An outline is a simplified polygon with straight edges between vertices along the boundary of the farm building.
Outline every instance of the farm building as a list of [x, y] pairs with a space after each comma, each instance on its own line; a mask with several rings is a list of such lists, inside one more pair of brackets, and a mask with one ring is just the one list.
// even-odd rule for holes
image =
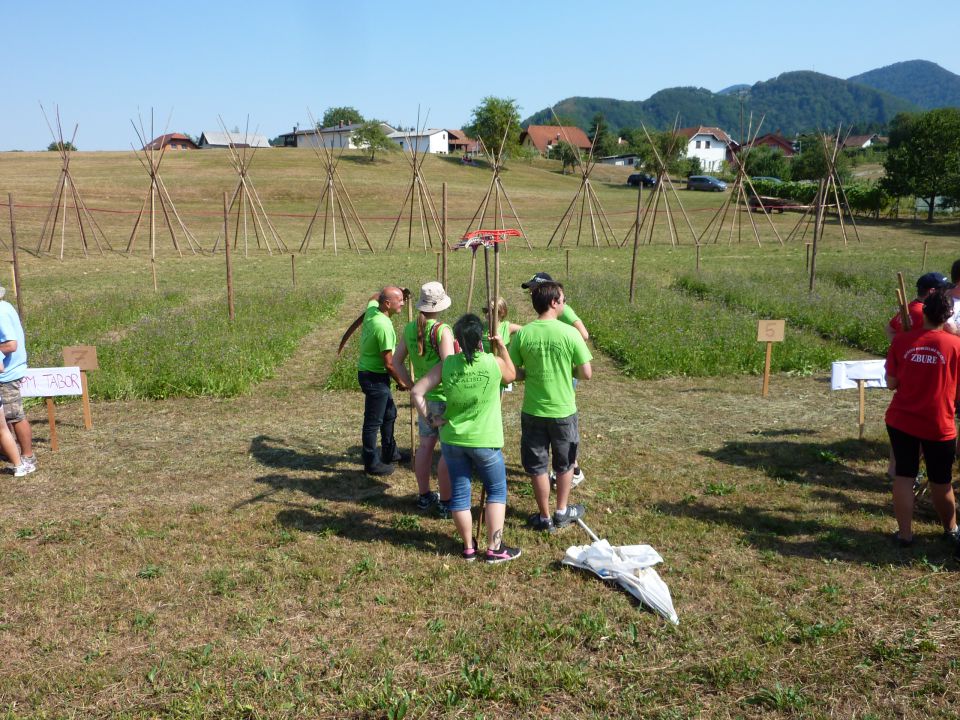
[[422, 131], [395, 131], [387, 135], [390, 139], [400, 145], [401, 149], [419, 153], [447, 154], [449, 150], [448, 133], [443, 129], [426, 129]]
[[253, 148], [270, 147], [269, 142], [266, 136], [258, 134], [252, 134], [236, 132], [203, 132], [200, 137], [198, 144], [201, 149], [220, 148], [225, 148], [231, 145], [238, 148], [244, 148], [249, 147]]
[[618, 155], [608, 156], [600, 158], [600, 163], [605, 164], [618, 166], [633, 167], [642, 163], [642, 158], [641, 160], [637, 154], [622, 154]]
[[480, 151], [479, 144], [475, 139], [469, 138], [461, 129], [447, 129], [449, 154], [460, 153], [468, 155], [475, 155]]
[[877, 134], [868, 134], [866, 135], [852, 135], [846, 138], [843, 143], [843, 149], [854, 150], [860, 150], [868, 148], [878, 143], [879, 137]]
[[143, 150], [160, 150], [165, 148], [173, 150], [189, 149], [193, 150], [198, 149], [197, 145], [189, 136], [179, 133], [170, 133], [159, 136], [143, 147]]
[[[297, 130], [280, 136], [284, 147], [325, 147], [329, 149], [362, 149], [352, 141], [353, 133], [362, 126], [357, 123], [352, 124], [338, 123], [340, 124], [319, 129], [309, 128], [311, 129]], [[380, 123], [380, 127], [388, 136], [396, 130], [386, 123]]]
[[793, 142], [777, 133], [769, 133], [755, 139], [750, 145], [753, 147], [767, 146], [780, 151], [784, 157], [792, 157], [795, 153]]
[[546, 156], [554, 145], [562, 141], [567, 141], [581, 150], [589, 152], [591, 148], [591, 143], [585, 132], [577, 126], [555, 126], [531, 125], [521, 132], [520, 139], [521, 145], [529, 148], [533, 148], [542, 155]]
[[681, 128], [677, 132], [688, 139], [686, 156], [699, 158], [702, 169], [706, 172], [720, 171], [724, 162], [732, 160], [732, 155], [734, 143], [726, 132], [715, 127], [696, 126], [698, 127]]

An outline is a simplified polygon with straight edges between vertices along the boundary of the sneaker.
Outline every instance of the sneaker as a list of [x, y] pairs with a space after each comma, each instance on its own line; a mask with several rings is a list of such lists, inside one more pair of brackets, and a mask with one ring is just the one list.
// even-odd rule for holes
[[439, 500], [436, 505], [436, 511], [438, 516], [442, 519], [449, 519], [451, 516], [450, 505], [450, 501]]
[[37, 466], [36, 456], [32, 455], [30, 456], [21, 456], [21, 460], [23, 464], [31, 465], [35, 470]]
[[36, 471], [36, 466], [23, 462], [21, 464], [13, 468], [13, 473], [14, 477], [22, 477], [27, 475]]
[[553, 517], [553, 524], [558, 529], [566, 527], [585, 516], [585, 507], [580, 504], [570, 504], [563, 513], [555, 511]]
[[463, 549], [461, 553], [462, 558], [467, 562], [471, 562], [475, 561], [478, 555], [476, 544], [476, 540], [472, 541], [472, 546], [468, 549]]
[[439, 494], [435, 491], [431, 491], [424, 494], [419, 494], [416, 505], [418, 510], [425, 511], [436, 505], [439, 501]]
[[960, 543], [960, 525], [951, 530], [947, 531], [946, 529], [943, 533], [943, 538], [948, 541], [954, 543]]
[[502, 544], [500, 548], [495, 550], [488, 548], [485, 554], [485, 562], [489, 564], [495, 564], [508, 562], [520, 556], [522, 551], [518, 548], [508, 547]]
[[408, 451], [403, 451], [397, 450], [392, 459], [391, 463], [409, 464], [411, 460], [411, 453]]
[[898, 531], [894, 531], [891, 535], [891, 539], [898, 547], [903, 548], [908, 548], [912, 546], [914, 542], [914, 538], [911, 537], [909, 540], [902, 539]]
[[[585, 480], [584, 472], [577, 466], [574, 470], [571, 481], [571, 489], [575, 488]], [[549, 481], [551, 489], [555, 489], [556, 485], [556, 475], [552, 470], [549, 474]]]
[[535, 512], [528, 518], [527, 522], [528, 526], [535, 530], [539, 531], [554, 532], [555, 529], [554, 522], [551, 518], [544, 518], [540, 516], [539, 512]]
[[396, 468], [391, 464], [377, 463], [365, 469], [366, 474], [378, 476], [387, 476], [392, 474]]

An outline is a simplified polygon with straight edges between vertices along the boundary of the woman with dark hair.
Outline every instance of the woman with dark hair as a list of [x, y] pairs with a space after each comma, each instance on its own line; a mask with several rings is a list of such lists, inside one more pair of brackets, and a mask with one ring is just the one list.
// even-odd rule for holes
[[[413, 384], [406, 369], [405, 362], [409, 354], [417, 379], [424, 376], [454, 351], [454, 346], [451, 328], [438, 319], [441, 312], [450, 307], [452, 301], [445, 291], [441, 283], [434, 281], [422, 285], [419, 299], [415, 307], [418, 311], [417, 318], [405, 326], [393, 358], [399, 373], [409, 385]], [[439, 506], [441, 514], [446, 516], [450, 495], [449, 478], [446, 464], [441, 456], [437, 469], [439, 493], [430, 490], [433, 454], [439, 436], [437, 430], [421, 419], [418, 424], [420, 440], [414, 459], [414, 470], [418, 486], [417, 509], [426, 511], [435, 505]], [[444, 390], [441, 384], [426, 394], [427, 410], [436, 415], [443, 415], [445, 404]]]
[[[475, 474], [482, 480], [486, 493], [485, 513], [488, 544], [485, 555], [486, 563], [499, 563], [512, 560], [520, 555], [520, 549], [503, 545], [503, 532], [507, 495], [505, 464], [502, 453], [503, 431], [499, 387], [514, 380], [516, 371], [501, 337], [495, 334], [489, 338], [494, 353], [483, 352], [482, 346], [486, 326], [476, 315], [466, 314], [455, 323], [453, 333], [463, 351], [448, 356], [415, 384], [412, 390], [412, 400], [420, 415], [431, 425], [440, 428], [441, 451], [449, 469], [451, 488], [450, 508], [456, 528], [463, 542], [463, 558], [468, 561], [476, 560], [477, 550], [473, 537], [471, 510], [471, 478]], [[446, 408], [442, 417], [430, 413], [425, 399], [430, 390], [442, 383], [446, 397]]]
[[893, 337], [886, 361], [887, 386], [895, 392], [885, 418], [894, 458], [893, 501], [898, 530], [893, 537], [903, 548], [913, 543], [912, 520], [914, 497], [913, 485], [919, 469], [920, 453], [922, 448], [934, 506], [944, 528], [944, 537], [955, 542], [960, 538], [956, 520], [956, 502], [951, 484], [957, 434], [954, 419], [958, 399], [958, 381], [960, 377], [960, 338], [944, 331], [944, 323], [952, 316], [953, 302], [947, 290], [939, 289], [931, 292], [923, 301], [923, 326]]

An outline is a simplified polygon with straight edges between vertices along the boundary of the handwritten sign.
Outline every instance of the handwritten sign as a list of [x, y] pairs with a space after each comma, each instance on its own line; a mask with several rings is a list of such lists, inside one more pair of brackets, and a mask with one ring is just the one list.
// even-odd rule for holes
[[67, 346], [63, 348], [63, 360], [66, 366], [76, 366], [85, 371], [95, 370], [99, 368], [98, 363], [96, 346]]
[[79, 367], [71, 367], [41, 368], [30, 368], [21, 381], [20, 389], [22, 397], [81, 396], [82, 392], [81, 372]]
[[785, 320], [758, 320], [758, 327], [757, 342], [783, 342], [785, 333]]

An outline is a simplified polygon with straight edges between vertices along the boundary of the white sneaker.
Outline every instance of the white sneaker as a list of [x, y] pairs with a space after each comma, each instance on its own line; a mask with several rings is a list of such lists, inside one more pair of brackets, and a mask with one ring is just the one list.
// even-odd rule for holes
[[575, 472], [572, 477], [571, 487], [575, 488], [585, 480], [585, 476], [581, 468], [577, 468]]
[[19, 465], [14, 467], [13, 470], [14, 477], [22, 477], [27, 475], [36, 471], [36, 466], [30, 464], [26, 462], [23, 462]]
[[21, 456], [21, 462], [32, 467], [36, 469], [37, 465], [37, 461], [35, 455], [29, 457], [25, 456]]

